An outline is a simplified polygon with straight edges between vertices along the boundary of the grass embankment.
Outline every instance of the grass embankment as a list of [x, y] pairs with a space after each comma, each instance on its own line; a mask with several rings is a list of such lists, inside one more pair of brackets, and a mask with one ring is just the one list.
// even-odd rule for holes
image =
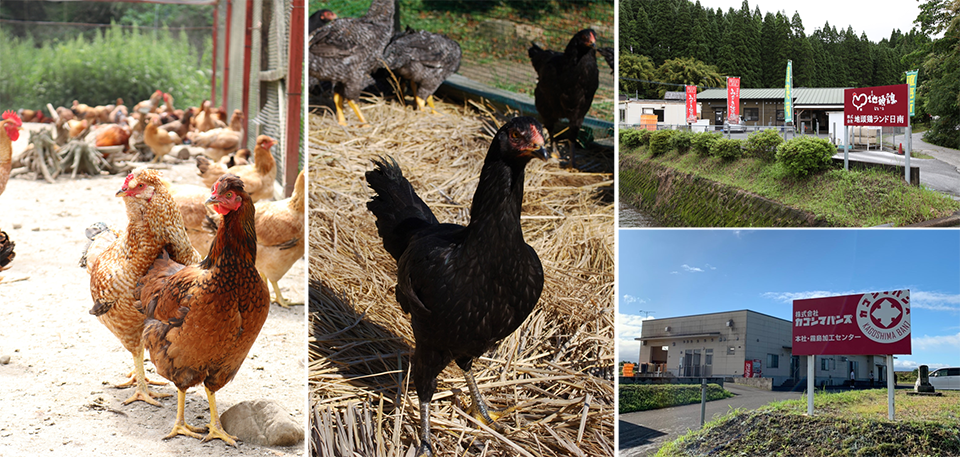
[[[670, 384], [668, 385], [620, 385], [619, 390], [619, 413], [623, 414], [638, 411], [643, 411], [668, 407], [697, 403], [701, 402], [701, 385], [676, 385]], [[731, 397], [735, 395], [716, 384], [707, 384], [707, 402]]]
[[772, 456], [855, 456], [960, 455], [960, 392], [946, 392], [940, 397], [907, 396], [905, 391], [896, 392], [896, 421], [887, 421], [887, 391], [882, 389], [815, 394], [815, 413], [813, 417], [805, 416], [807, 398], [772, 403], [755, 411], [734, 411], [707, 424], [700, 430], [690, 432], [660, 449], [656, 456], [696, 456], [700, 455], [727, 456], [755, 455]]
[[[773, 162], [747, 157], [734, 161], [726, 161], [716, 157], [704, 157], [693, 153], [679, 154], [675, 149], [654, 158], [644, 147], [631, 150], [621, 150], [621, 156], [653, 161], [681, 171], [736, 187], [795, 208], [808, 211], [826, 219], [831, 226], [874, 226], [891, 223], [898, 226], [911, 224], [949, 215], [960, 209], [960, 203], [940, 193], [920, 187], [907, 185], [900, 176], [878, 170], [855, 170], [829, 169], [804, 178], [791, 177], [779, 162]], [[621, 167], [621, 176], [626, 171]]]

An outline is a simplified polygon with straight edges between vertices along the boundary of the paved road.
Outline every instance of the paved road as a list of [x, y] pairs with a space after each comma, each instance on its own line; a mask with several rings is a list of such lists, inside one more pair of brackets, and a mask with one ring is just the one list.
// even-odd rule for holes
[[[910, 161], [911, 167], [920, 166], [920, 180], [922, 185], [939, 192], [947, 194], [956, 199], [960, 199], [960, 173], [956, 165], [943, 161], [938, 158], [930, 159], [918, 159], [912, 156]], [[903, 166], [905, 161], [904, 156], [898, 155], [891, 152], [873, 150], [867, 151], [849, 152], [849, 160], [855, 160], [893, 164]], [[952, 150], [931, 145], [927, 146], [918, 150], [934, 157], [942, 157], [950, 160], [952, 154], [946, 151], [953, 151], [957, 155], [956, 159], [960, 164], [960, 151]], [[843, 152], [839, 152], [835, 157], [843, 159]], [[938, 148], [944, 151], [934, 151], [925, 147]], [[916, 138], [914, 144], [915, 150], [919, 149]]]
[[[688, 405], [619, 415], [619, 457], [638, 457], [652, 455], [664, 444], [677, 438], [691, 429], [700, 429], [700, 403]], [[753, 410], [773, 401], [801, 398], [802, 392], [773, 392], [725, 382], [725, 388], [737, 396], [731, 398], [709, 402], [706, 406], [706, 421], [727, 413], [732, 409], [741, 408], [748, 410]]]

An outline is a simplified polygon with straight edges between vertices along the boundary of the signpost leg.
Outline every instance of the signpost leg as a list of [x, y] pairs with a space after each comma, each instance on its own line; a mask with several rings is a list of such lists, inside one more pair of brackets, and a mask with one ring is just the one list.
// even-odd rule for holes
[[894, 355], [887, 355], [887, 377], [888, 399], [888, 419], [892, 421], [895, 415], [895, 402], [894, 398], [895, 390]]
[[910, 125], [909, 116], [905, 134], [906, 145], [905, 156], [905, 179], [908, 184], [910, 184], [910, 160], [912, 145], [912, 126]]
[[849, 126], [844, 125], [844, 136], [843, 140], [844, 146], [844, 170], [849, 171], [848, 157], [849, 143]]
[[807, 359], [808, 360], [807, 369], [807, 415], [812, 416], [814, 412], [814, 403], [815, 381], [815, 355], [809, 355]]
[[707, 382], [706, 378], [702, 378], [701, 387], [701, 402], [700, 421], [701, 429], [705, 422], [705, 410], [706, 398]]

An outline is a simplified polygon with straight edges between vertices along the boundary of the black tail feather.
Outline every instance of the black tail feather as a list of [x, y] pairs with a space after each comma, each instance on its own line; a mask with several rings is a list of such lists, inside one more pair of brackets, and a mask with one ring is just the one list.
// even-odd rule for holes
[[366, 206], [377, 218], [376, 224], [385, 248], [397, 261], [403, 253], [412, 235], [425, 227], [437, 225], [438, 221], [430, 209], [416, 193], [407, 179], [403, 177], [401, 169], [395, 160], [390, 156], [373, 161], [376, 169], [366, 172], [365, 176], [368, 184], [376, 194]]
[[6, 232], [0, 231], [0, 270], [4, 269], [15, 257], [15, 251], [14, 253], [15, 243], [11, 240], [10, 240]]

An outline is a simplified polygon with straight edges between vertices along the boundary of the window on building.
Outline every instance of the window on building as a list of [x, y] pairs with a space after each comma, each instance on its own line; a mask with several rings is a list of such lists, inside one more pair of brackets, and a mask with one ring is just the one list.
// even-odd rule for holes
[[727, 355], [734, 355], [735, 353], [735, 347], [733, 346], [729, 346], [727, 350]]
[[759, 121], [759, 108], [744, 108], [744, 121]]
[[777, 109], [779, 110], [776, 110], [776, 120], [782, 122], [785, 120], [785, 110], [781, 109]]
[[705, 349], [705, 365], [712, 365], [713, 351], [713, 349]]
[[625, 122], [626, 118], [626, 110], [624, 109], [620, 109], [619, 112], [620, 122]]
[[821, 368], [820, 366], [821, 371], [828, 371], [829, 369], [829, 360], [827, 359], [821, 359]]
[[767, 368], [778, 368], [779, 366], [779, 355], [773, 354], [768, 354], [767, 357]]

